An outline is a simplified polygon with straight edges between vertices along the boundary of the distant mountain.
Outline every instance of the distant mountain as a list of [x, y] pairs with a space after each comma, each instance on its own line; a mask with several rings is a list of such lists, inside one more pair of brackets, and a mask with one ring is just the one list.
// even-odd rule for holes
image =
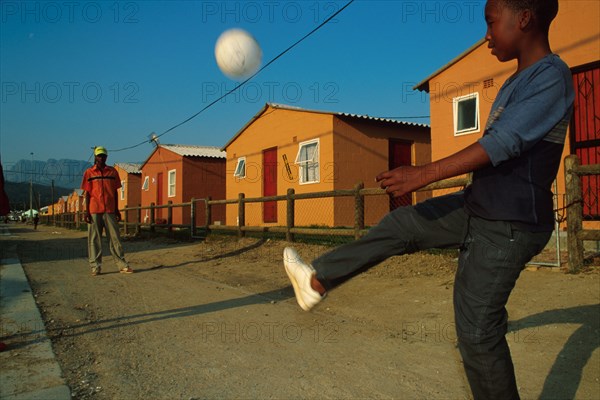
[[34, 210], [57, 202], [60, 197], [68, 195], [72, 193], [74, 189], [54, 186], [54, 196], [52, 196], [52, 188], [49, 186], [33, 184], [33, 196], [30, 196], [30, 183], [25, 183], [5, 182], [5, 191], [9, 199], [10, 209], [13, 210], [25, 210], [29, 209], [31, 197]]
[[93, 164], [86, 161], [79, 160], [63, 159], [59, 160], [51, 159], [44, 161], [33, 160], [22, 160], [12, 165], [3, 164], [5, 181], [19, 183], [30, 183], [31, 178], [35, 184], [50, 186], [54, 180], [54, 186], [70, 189], [80, 188], [83, 172]]

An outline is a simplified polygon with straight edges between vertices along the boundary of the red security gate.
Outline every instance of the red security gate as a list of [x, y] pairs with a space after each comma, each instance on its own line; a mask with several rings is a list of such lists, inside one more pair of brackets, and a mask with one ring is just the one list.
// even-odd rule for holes
[[[600, 164], [600, 61], [573, 69], [573, 82], [575, 91], [574, 110], [570, 130], [571, 153], [579, 157], [582, 165]], [[600, 220], [600, 203], [598, 199], [600, 188], [600, 176], [582, 176], [583, 202], [583, 209], [584, 219], [591, 220]]]
[[[400, 166], [410, 166], [412, 163], [412, 143], [393, 139], [389, 139], [389, 156], [388, 161], [390, 170]], [[400, 207], [412, 205], [412, 193], [409, 193], [397, 198], [390, 197], [390, 211]]]
[[[157, 173], [156, 182], [156, 201], [155, 205], [158, 206], [163, 204], [163, 174], [164, 173], [161, 172]], [[158, 220], [162, 219], [162, 208], [159, 208], [155, 210], [155, 219]]]
[[[263, 196], [277, 196], [277, 148], [275, 147], [269, 149], [263, 150]], [[277, 222], [277, 201], [268, 201], [263, 203], [263, 223], [270, 223]]]

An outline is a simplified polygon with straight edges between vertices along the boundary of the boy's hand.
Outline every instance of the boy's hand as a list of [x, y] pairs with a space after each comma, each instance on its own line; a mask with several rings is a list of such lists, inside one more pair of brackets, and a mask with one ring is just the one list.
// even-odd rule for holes
[[399, 197], [416, 190], [426, 185], [429, 182], [424, 182], [424, 171], [422, 167], [410, 166], [401, 166], [386, 172], [383, 172], [376, 176], [376, 181], [380, 183], [380, 187], [386, 190], [386, 192], [394, 197]]
[[491, 164], [490, 158], [484, 148], [477, 142], [458, 152], [450, 156], [423, 166], [402, 166], [377, 175], [376, 180], [385, 191], [394, 197], [398, 197], [416, 190], [434, 182], [468, 173]]

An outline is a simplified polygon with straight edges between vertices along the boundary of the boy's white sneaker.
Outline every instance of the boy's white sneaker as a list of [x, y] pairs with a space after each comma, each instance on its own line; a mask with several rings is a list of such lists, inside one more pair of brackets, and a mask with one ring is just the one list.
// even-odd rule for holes
[[284, 264], [286, 272], [292, 284], [295, 294], [297, 302], [303, 310], [308, 311], [321, 301], [323, 297], [322, 295], [311, 287], [311, 279], [315, 272], [314, 268], [310, 265], [304, 262], [293, 248], [286, 247], [283, 254]]

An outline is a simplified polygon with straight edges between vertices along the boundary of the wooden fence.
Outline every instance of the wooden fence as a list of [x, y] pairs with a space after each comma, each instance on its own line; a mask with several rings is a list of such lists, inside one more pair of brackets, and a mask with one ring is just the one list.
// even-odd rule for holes
[[566, 205], [567, 223], [567, 240], [569, 264], [569, 272], [576, 272], [581, 269], [584, 263], [584, 246], [583, 242], [587, 240], [594, 241], [600, 241], [600, 230], [583, 229], [583, 190], [581, 180], [581, 176], [600, 175], [600, 164], [588, 165], [581, 165], [579, 158], [575, 155], [570, 155], [565, 158]]
[[[189, 202], [176, 204], [157, 205], [128, 207], [122, 210], [124, 233], [139, 233], [143, 228], [154, 232], [158, 226], [171, 230], [175, 228], [190, 228], [192, 237], [197, 237], [199, 229], [206, 233], [219, 230], [236, 232], [239, 237], [245, 236], [246, 232], [270, 232], [284, 234], [287, 241], [294, 241], [297, 234], [321, 236], [342, 236], [358, 238], [366, 234], [364, 219], [365, 196], [386, 195], [384, 189], [374, 188], [365, 188], [361, 182], [352, 189], [299, 194], [295, 193], [293, 189], [289, 189], [286, 195], [252, 198], [247, 198], [241, 192], [236, 199], [217, 200], [207, 199], [193, 199]], [[581, 176], [592, 175], [600, 175], [600, 164], [581, 166], [578, 156], [570, 155], [565, 160], [566, 201], [564, 207], [566, 211], [569, 272], [576, 272], [582, 268], [584, 261], [584, 241], [600, 241], [600, 230], [583, 229], [583, 197]], [[334, 228], [308, 228], [295, 226], [295, 204], [296, 200], [326, 198], [331, 197], [354, 197], [354, 226], [350, 228], [346, 227]], [[251, 203], [260, 203], [269, 201], [286, 201], [286, 226], [245, 226], [246, 214], [245, 205]], [[232, 226], [211, 224], [213, 207], [237, 203], [238, 215], [238, 226]], [[69, 213], [43, 217], [41, 222], [69, 228], [79, 228], [83, 221], [83, 213]], [[465, 187], [470, 181], [466, 178], [455, 178], [434, 183], [419, 190], [424, 191]], [[173, 207], [190, 208], [191, 224], [173, 224]], [[197, 202], [204, 202], [205, 226], [196, 226]], [[167, 217], [165, 221], [157, 221], [155, 217], [157, 209], [167, 209]], [[149, 210], [149, 219], [146, 223], [142, 221], [142, 210]], [[133, 210], [135, 217], [133, 221], [129, 217]]]
[[[155, 232], [155, 227], [163, 227], [169, 230], [176, 227], [181, 228], [190, 228], [192, 237], [197, 237], [199, 229], [207, 233], [213, 231], [225, 231], [236, 232], [238, 237], [243, 237], [248, 232], [267, 232], [283, 234], [287, 241], [293, 242], [296, 234], [323, 236], [352, 236], [357, 239], [366, 234], [364, 219], [364, 200], [366, 196], [387, 195], [383, 189], [375, 188], [364, 188], [363, 184], [359, 183], [352, 189], [296, 194], [293, 189], [289, 189], [285, 195], [251, 198], [247, 198], [244, 193], [240, 193], [237, 199], [214, 200], [210, 199], [193, 199], [189, 202], [177, 204], [158, 205], [126, 207], [122, 210], [124, 230], [125, 234], [133, 229], [138, 234], [143, 227]], [[332, 197], [354, 197], [354, 226], [350, 228], [308, 228], [295, 226], [295, 202], [299, 200], [325, 198]], [[268, 201], [286, 201], [286, 226], [246, 226], [246, 204], [270, 202]], [[213, 211], [213, 207], [227, 205], [236, 203], [238, 212], [238, 226], [232, 226], [211, 224]], [[186, 225], [172, 223], [172, 211], [174, 207], [190, 207], [191, 222], [196, 220], [198, 202], [204, 202], [205, 226], [198, 226], [194, 223]], [[455, 178], [434, 183], [418, 190], [424, 191], [465, 187], [470, 181], [466, 178]], [[165, 223], [157, 223], [155, 216], [156, 209], [166, 208], [168, 213]], [[149, 210], [149, 222], [142, 222], [142, 210]], [[134, 211], [136, 216], [134, 221], [128, 220], [130, 211]]]

